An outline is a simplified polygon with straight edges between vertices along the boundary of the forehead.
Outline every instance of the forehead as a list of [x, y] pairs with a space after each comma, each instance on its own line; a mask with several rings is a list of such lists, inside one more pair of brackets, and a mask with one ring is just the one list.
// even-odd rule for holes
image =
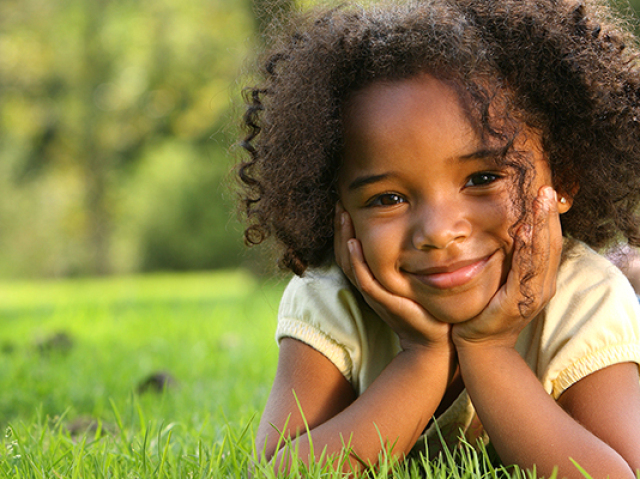
[[428, 75], [423, 75], [413, 78], [390, 82], [377, 82], [354, 94], [348, 102], [344, 115], [345, 147], [344, 155], [346, 163], [361, 160], [366, 157], [370, 159], [383, 155], [390, 158], [416, 149], [416, 141], [434, 148], [444, 156], [457, 154], [464, 155], [463, 150], [477, 148], [480, 140], [455, 89], [448, 84]]
[[452, 86], [427, 74], [423, 74], [412, 78], [389, 81], [377, 81], [351, 94], [345, 105], [345, 130], [350, 133], [358, 129], [359, 125], [365, 123], [369, 126], [390, 126], [398, 119], [398, 115], [407, 116], [422, 114], [427, 112], [432, 116], [442, 116], [444, 106], [446, 112], [452, 108], [462, 113], [462, 106], [459, 96]]
[[426, 74], [410, 78], [393, 81], [378, 81], [353, 94], [345, 105], [343, 164], [339, 174], [342, 181], [351, 176], [368, 172], [373, 174], [382, 169], [406, 167], [407, 171], [434, 167], [450, 168], [472, 158], [517, 164], [526, 168], [549, 168], [542, 150], [540, 135], [515, 118], [503, 114], [505, 103], [498, 98], [488, 107], [490, 126], [500, 133], [494, 136], [483, 133], [483, 126], [479, 124], [479, 113], [471, 111], [471, 103], [460, 97], [459, 88]]

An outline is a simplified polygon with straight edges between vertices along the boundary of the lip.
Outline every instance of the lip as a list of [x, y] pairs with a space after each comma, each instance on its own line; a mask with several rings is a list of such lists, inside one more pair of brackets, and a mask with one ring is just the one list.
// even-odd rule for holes
[[496, 252], [487, 256], [477, 259], [456, 262], [448, 265], [431, 267], [411, 274], [422, 283], [432, 288], [444, 290], [463, 286], [479, 276]]

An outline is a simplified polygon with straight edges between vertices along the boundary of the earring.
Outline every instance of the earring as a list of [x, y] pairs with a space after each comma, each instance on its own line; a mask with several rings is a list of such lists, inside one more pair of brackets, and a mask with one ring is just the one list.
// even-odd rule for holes
[[559, 201], [560, 201], [560, 203], [564, 205], [565, 204], [567, 203], [567, 199], [565, 197], [561, 197]]

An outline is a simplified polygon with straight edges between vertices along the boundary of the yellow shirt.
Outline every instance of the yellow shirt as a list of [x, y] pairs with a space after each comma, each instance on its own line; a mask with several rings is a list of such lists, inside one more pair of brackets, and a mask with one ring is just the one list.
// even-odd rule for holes
[[[542, 312], [527, 325], [518, 338], [516, 349], [539, 379], [546, 391], [556, 399], [571, 385], [593, 372], [613, 364], [624, 362], [640, 363], [640, 307], [634, 292], [626, 278], [614, 265], [582, 243], [565, 239], [565, 249], [558, 274], [556, 294]], [[310, 270], [302, 277], [294, 277], [287, 287], [281, 300], [276, 338], [290, 337], [302, 341], [322, 353], [337, 367], [359, 395], [371, 384], [400, 350], [398, 338], [382, 319], [369, 308], [335, 263], [329, 267]], [[457, 441], [461, 430], [467, 440], [473, 444], [478, 437], [486, 438], [467, 394], [463, 392], [437, 420], [437, 425], [447, 444], [452, 445]], [[427, 431], [426, 437], [431, 449], [441, 444], [433, 424]]]

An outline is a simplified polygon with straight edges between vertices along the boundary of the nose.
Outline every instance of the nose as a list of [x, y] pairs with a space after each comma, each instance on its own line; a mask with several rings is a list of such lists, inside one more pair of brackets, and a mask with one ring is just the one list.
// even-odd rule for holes
[[461, 242], [470, 236], [472, 227], [471, 223], [465, 216], [460, 206], [445, 198], [436, 202], [432, 202], [422, 205], [417, 215], [416, 213], [412, 231], [412, 240], [413, 246], [417, 249], [445, 249], [452, 244]]

